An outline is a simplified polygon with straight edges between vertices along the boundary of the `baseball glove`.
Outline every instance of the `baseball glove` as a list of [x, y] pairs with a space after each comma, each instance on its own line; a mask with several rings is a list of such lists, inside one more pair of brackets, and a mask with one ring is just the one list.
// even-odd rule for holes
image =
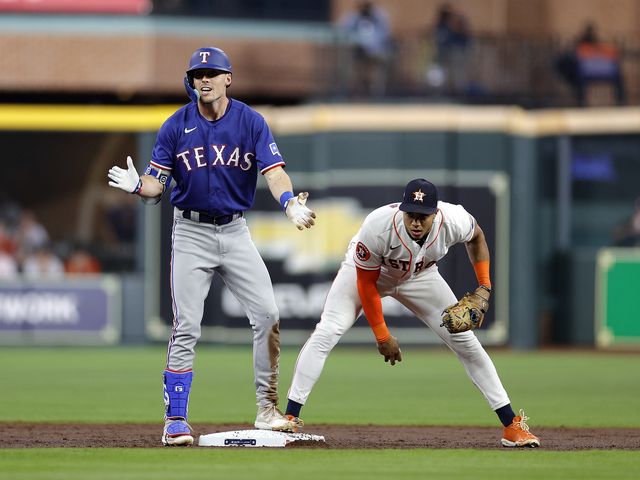
[[443, 321], [440, 327], [444, 326], [451, 333], [458, 333], [477, 328], [481, 326], [485, 315], [489, 307], [489, 301], [476, 293], [466, 293], [463, 298], [456, 303], [446, 308], [443, 312]]

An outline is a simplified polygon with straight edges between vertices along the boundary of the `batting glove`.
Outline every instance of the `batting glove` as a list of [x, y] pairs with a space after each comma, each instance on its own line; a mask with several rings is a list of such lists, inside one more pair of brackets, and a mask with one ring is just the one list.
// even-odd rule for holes
[[303, 230], [305, 227], [310, 228], [315, 224], [314, 220], [316, 216], [315, 213], [306, 206], [306, 201], [308, 197], [308, 192], [302, 192], [296, 197], [292, 197], [287, 203], [285, 211], [287, 216], [296, 226], [299, 230]]
[[114, 166], [109, 170], [108, 175], [111, 181], [107, 182], [110, 186], [121, 189], [129, 193], [135, 194], [139, 192], [142, 186], [142, 184], [139, 175], [134, 166], [132, 158], [128, 155], [127, 162], [128, 169], [123, 169], [117, 166]]

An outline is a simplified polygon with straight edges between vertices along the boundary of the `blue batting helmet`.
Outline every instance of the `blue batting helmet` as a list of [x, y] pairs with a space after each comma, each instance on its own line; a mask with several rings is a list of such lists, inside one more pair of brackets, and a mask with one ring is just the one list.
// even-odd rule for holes
[[221, 49], [213, 47], [204, 47], [197, 50], [191, 55], [185, 77], [184, 82], [187, 93], [192, 100], [197, 102], [198, 98], [198, 93], [194, 90], [194, 86], [192, 72], [199, 69], [212, 69], [232, 73], [232, 68], [227, 54]]
[[198, 69], [213, 69], [222, 71], [232, 73], [232, 68], [227, 54], [221, 49], [213, 47], [207, 47], [196, 50], [191, 56], [187, 72], [188, 73]]

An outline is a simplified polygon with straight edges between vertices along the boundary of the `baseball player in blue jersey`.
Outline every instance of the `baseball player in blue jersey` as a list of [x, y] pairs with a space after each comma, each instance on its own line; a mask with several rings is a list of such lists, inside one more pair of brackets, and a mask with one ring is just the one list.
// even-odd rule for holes
[[294, 195], [291, 180], [284, 170], [285, 163], [264, 118], [244, 103], [228, 97], [226, 91], [232, 82], [232, 67], [225, 52], [217, 48], [200, 48], [192, 54], [185, 77], [185, 86], [192, 102], [177, 110], [160, 128], [151, 159], [143, 175], [139, 177], [131, 158], [127, 158], [127, 170], [114, 166], [109, 171], [109, 185], [140, 196], [147, 203], [158, 203], [167, 184], [176, 181], [170, 197], [174, 211], [170, 279], [173, 313], [173, 330], [169, 341], [164, 380], [165, 423], [162, 439], [164, 446], [187, 446], [193, 444], [193, 435], [187, 421], [189, 395], [193, 376], [194, 348], [200, 335], [204, 304], [214, 273], [218, 274], [245, 309], [253, 331], [254, 370], [258, 411], [255, 423], [257, 429], [292, 431], [296, 428], [278, 409], [279, 341], [279, 315], [268, 270], [252, 241], [243, 214], [253, 205], [258, 172], [264, 175], [271, 193], [280, 203], [287, 216], [300, 230], [314, 226], [315, 213], [306, 206], [307, 192]]

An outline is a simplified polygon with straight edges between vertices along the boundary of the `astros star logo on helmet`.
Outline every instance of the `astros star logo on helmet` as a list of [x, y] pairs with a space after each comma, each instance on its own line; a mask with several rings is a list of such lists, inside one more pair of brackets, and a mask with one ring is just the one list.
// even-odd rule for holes
[[424, 200], [425, 193], [423, 192], [419, 189], [419, 190], [412, 193], [414, 197], [413, 201], [418, 201], [423, 202]]

